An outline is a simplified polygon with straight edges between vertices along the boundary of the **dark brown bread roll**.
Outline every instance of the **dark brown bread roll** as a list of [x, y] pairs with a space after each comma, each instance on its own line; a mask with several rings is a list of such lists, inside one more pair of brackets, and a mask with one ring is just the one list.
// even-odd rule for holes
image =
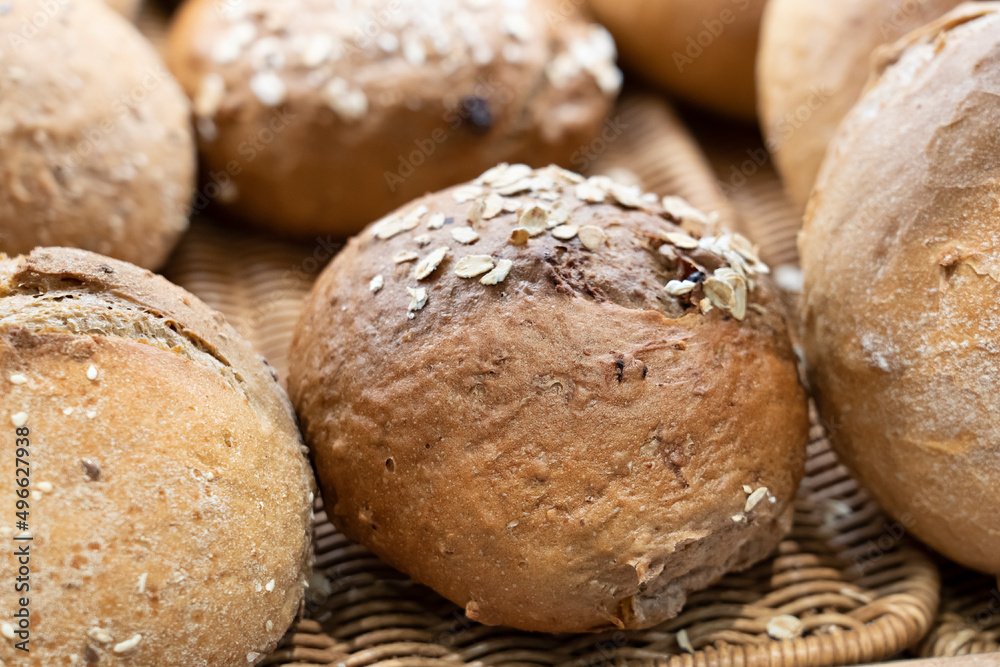
[[764, 557], [790, 528], [792, 498], [802, 474], [808, 424], [804, 394], [779, 306], [760, 274], [765, 269], [746, 240], [732, 234], [708, 235], [705, 216], [675, 199], [661, 200], [601, 177], [586, 179], [554, 167], [534, 171], [523, 165], [500, 165], [473, 182], [416, 200], [357, 235], [322, 275], [301, 318], [291, 353], [290, 389], [324, 486], [329, 514], [347, 535], [458, 604], [476, 621], [550, 632], [646, 627], [677, 614], [689, 593]]
[[260, 0], [241, 2], [189, 0], [181, 8], [171, 32], [169, 64], [193, 99], [209, 184], [204, 188], [208, 198], [263, 226], [291, 234], [354, 233], [378, 217], [419, 195], [467, 180], [502, 160], [527, 161], [541, 166], [551, 162], [568, 163], [597, 133], [620, 86], [613, 41], [605, 29], [585, 21], [576, 7], [545, 0], [508, 3], [479, 0], [357, 0], [343, 4], [322, 0]]
[[[11, 547], [0, 552], [0, 573], [8, 583], [0, 589], [0, 659], [8, 665], [121, 665], [159, 667], [241, 667], [258, 663], [277, 643], [299, 610], [312, 556], [310, 515], [313, 481], [287, 397], [249, 346], [222, 318], [186, 291], [136, 267], [80, 250], [38, 249], [26, 257], [0, 258], [0, 444], [7, 455], [0, 458], [0, 489], [13, 519], [15, 491], [27, 491], [29, 542], [15, 541], [8, 521], [0, 529], [5, 545], [30, 545], [30, 655], [17, 650], [21, 594], [13, 589], [14, 573], [20, 566]], [[15, 473], [17, 449], [25, 464]]]
[[993, 574], [1000, 574], [1000, 401], [997, 390], [1000, 314], [1000, 275], [997, 192], [1000, 146], [1000, 2], [966, 4], [881, 53], [874, 83], [845, 119], [830, 147], [809, 206], [800, 244], [804, 274], [805, 348], [822, 415], [831, 426], [832, 441], [844, 462], [904, 528], [957, 562]]

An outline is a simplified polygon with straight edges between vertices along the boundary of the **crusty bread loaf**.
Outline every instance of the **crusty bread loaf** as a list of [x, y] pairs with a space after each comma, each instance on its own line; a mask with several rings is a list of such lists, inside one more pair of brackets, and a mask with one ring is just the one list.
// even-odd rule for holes
[[169, 64], [194, 101], [201, 150], [207, 169], [206, 197], [255, 223], [290, 234], [351, 233], [416, 196], [469, 179], [501, 160], [520, 160], [540, 165], [578, 161], [599, 130], [620, 85], [613, 41], [604, 28], [585, 22], [575, 5], [539, 0], [510, 4], [477, 0], [442, 0], [431, 3], [393, 0], [359, 0], [350, 4], [313, 0], [261, 0], [253, 4], [221, 3], [217, 0], [189, 0], [181, 8], [172, 29]]
[[40, 244], [79, 247], [119, 258], [147, 268], [158, 268], [165, 260], [187, 225], [187, 209], [194, 186], [195, 156], [187, 99], [150, 45], [128, 21], [95, 0], [68, 0], [55, 4], [58, 14], [49, 17], [53, 4], [37, 0], [8, 3], [9, 11], [0, 12], [0, 146], [0, 252], [24, 254]]
[[[0, 491], [11, 517], [0, 527], [6, 546], [0, 554], [0, 572], [8, 583], [0, 591], [0, 659], [8, 665], [116, 665], [170, 667], [240, 667], [258, 662], [275, 645], [299, 611], [311, 557], [310, 521], [313, 481], [287, 397], [245, 341], [216, 313], [185, 291], [144, 270], [82, 250], [38, 249], [26, 257], [0, 258], [0, 444]], [[16, 563], [11, 545], [30, 544], [30, 658], [16, 649], [18, 596], [12, 586]], [[15, 489], [28, 489], [30, 543], [12, 541]], [[28, 446], [30, 486], [15, 485], [15, 458], [16, 446]]]
[[598, 18], [613, 34], [618, 44], [624, 64], [678, 96], [721, 112], [743, 118], [754, 118], [756, 111], [755, 102], [754, 63], [757, 50], [759, 24], [765, 0], [593, 0], [588, 1]]
[[761, 127], [790, 197], [800, 209], [804, 209], [828, 145], [840, 122], [860, 96], [870, 72], [869, 61], [877, 46], [891, 43], [908, 32], [942, 15], [959, 4], [962, 0], [839, 0], [835, 2], [792, 0], [771, 0], [767, 6], [762, 23], [757, 75]]
[[463, 606], [471, 619], [545, 632], [647, 627], [677, 614], [690, 591], [706, 587], [730, 570], [745, 568], [770, 552], [790, 527], [792, 499], [802, 473], [808, 424], [805, 401], [782, 315], [746, 239], [728, 234], [707, 236], [701, 213], [671, 198], [664, 202], [599, 176], [588, 180], [554, 167], [533, 171], [523, 165], [500, 165], [476, 181], [416, 200], [353, 238], [318, 280], [296, 332], [291, 353], [290, 390], [317, 466], [331, 518], [342, 530], [393, 565]]
[[1000, 264], [997, 245], [1000, 127], [1000, 2], [967, 5], [910, 35], [881, 55], [877, 79], [844, 121], [832, 143], [809, 206], [801, 242], [804, 277], [805, 346], [819, 405], [838, 453], [886, 509], [918, 537], [956, 561], [990, 573], [1000, 573], [1000, 418], [1000, 399], [997, 392], [997, 332], [1000, 325]]

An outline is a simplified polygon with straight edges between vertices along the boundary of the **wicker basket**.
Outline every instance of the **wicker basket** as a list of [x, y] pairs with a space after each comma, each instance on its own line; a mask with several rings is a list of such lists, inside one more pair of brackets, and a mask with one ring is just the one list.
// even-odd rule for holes
[[921, 644], [919, 654], [925, 657], [949, 657], [1000, 651], [1000, 594], [994, 578], [964, 569], [950, 562], [942, 561], [940, 565], [944, 584], [941, 607], [932, 631]]
[[[712, 589], [692, 595], [682, 615], [651, 630], [590, 635], [540, 635], [468, 622], [461, 609], [412, 582], [336, 532], [319, 505], [316, 517], [316, 568], [304, 615], [264, 664], [302, 666], [454, 667], [458, 665], [649, 665], [835, 665], [883, 660], [916, 644], [930, 629], [939, 600], [938, 568], [921, 551], [902, 538], [863, 491], [859, 490], [829, 449], [819, 427], [814, 427], [806, 478], [796, 505], [795, 528], [773, 557], [745, 572], [728, 576]], [[287, 346], [304, 297], [333, 244], [324, 237], [311, 244], [291, 244], [198, 221], [186, 237], [164, 273], [227, 315], [284, 376]], [[628, 129], [595, 164], [595, 171], [626, 167], [652, 191], [683, 195], [753, 234], [755, 217], [739, 217], [720, 191], [709, 164], [676, 116], [662, 101], [638, 95], [623, 102], [618, 112]]]

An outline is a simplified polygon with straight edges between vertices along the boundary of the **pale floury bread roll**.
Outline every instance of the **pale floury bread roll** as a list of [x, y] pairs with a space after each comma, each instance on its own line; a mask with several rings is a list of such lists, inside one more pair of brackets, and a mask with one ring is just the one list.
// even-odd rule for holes
[[416, 200], [355, 236], [319, 279], [297, 329], [291, 353], [290, 388], [326, 494], [328, 513], [345, 534], [460, 605], [473, 620], [536, 631], [569, 632], [648, 627], [678, 614], [688, 594], [765, 557], [790, 529], [793, 498], [803, 470], [808, 423], [805, 398], [783, 317], [751, 244], [737, 235], [709, 233], [704, 216], [672, 197], [664, 201], [601, 177], [586, 179], [560, 169], [500, 165], [473, 182]]
[[759, 26], [765, 0], [589, 0], [590, 6], [598, 18], [616, 38], [624, 64], [678, 96], [723, 113], [753, 119], [755, 112], [754, 60], [757, 50]]
[[877, 80], [848, 115], [832, 143], [808, 208], [800, 245], [804, 275], [805, 348], [820, 407], [836, 449], [864, 485], [905, 528], [952, 559], [985, 572], [1000, 574], [1000, 393], [1000, 349], [996, 340], [1000, 329], [1000, 210], [997, 203], [1000, 163], [1000, 2], [967, 5], [905, 38], [882, 55]]
[[[0, 258], [0, 445], [0, 493], [11, 516], [0, 528], [5, 547], [0, 554], [0, 575], [7, 584], [0, 589], [0, 658], [6, 665], [120, 665], [151, 667], [241, 667], [258, 663], [276, 644], [299, 611], [311, 557], [310, 520], [313, 479], [286, 395], [250, 347], [220, 316], [184, 290], [133, 266], [81, 250], [40, 248], [26, 257]], [[30, 628], [19, 625], [20, 593], [14, 591], [14, 575], [24, 563], [15, 560], [14, 547], [28, 546]], [[26, 531], [14, 524], [16, 492], [22, 492], [29, 542], [14, 539]], [[29, 631], [29, 659], [15, 647]]]
[[171, 32], [169, 64], [194, 101], [201, 150], [207, 169], [204, 203], [214, 202], [260, 225], [291, 234], [350, 233], [417, 196], [472, 178], [500, 161], [522, 160], [538, 165], [579, 161], [601, 127], [621, 84], [612, 37], [603, 28], [584, 19], [577, 5], [546, 0], [187, 0], [180, 9]]
[[195, 154], [187, 100], [151, 46], [129, 22], [97, 0], [23, 0], [6, 4], [8, 11], [0, 12], [0, 158], [0, 252], [20, 254], [40, 245], [72, 246], [99, 252], [149, 268], [161, 266], [187, 225], [187, 209], [194, 187]]
[[940, 16], [960, 4], [961, 0], [839, 0], [832, 2], [805, 0], [770, 0], [764, 13], [757, 67], [757, 78], [761, 128], [789, 195], [796, 205], [804, 209], [829, 143], [841, 120], [861, 94], [870, 73], [870, 59], [875, 49]]

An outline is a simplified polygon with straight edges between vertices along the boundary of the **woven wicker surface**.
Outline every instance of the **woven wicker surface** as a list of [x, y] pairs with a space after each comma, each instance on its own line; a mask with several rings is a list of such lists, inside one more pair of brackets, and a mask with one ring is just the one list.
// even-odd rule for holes
[[930, 657], [959, 656], [1000, 651], [1000, 594], [994, 578], [967, 570], [951, 563], [941, 561], [943, 585], [941, 606], [932, 631], [921, 644], [919, 651], [921, 656]]
[[[562, 636], [540, 635], [469, 623], [459, 608], [409, 580], [339, 534], [318, 510], [316, 533], [317, 574], [310, 589], [306, 614], [264, 664], [302, 666], [453, 667], [457, 665], [665, 665], [834, 665], [876, 661], [894, 656], [918, 641], [930, 628], [939, 599], [938, 569], [923, 553], [898, 536], [873, 502], [846, 476], [815, 426], [805, 482], [796, 507], [796, 526], [774, 556], [747, 572], [731, 575], [711, 589], [692, 596], [682, 616], [648, 631]], [[224, 313], [284, 376], [288, 343], [305, 294], [331, 249], [331, 238], [297, 245], [200, 221], [192, 227], [164, 273]], [[593, 171], [626, 167], [648, 188], [664, 194], [682, 194], [725, 219], [740, 221], [719, 190], [709, 164], [672, 111], [654, 98], [638, 96], [625, 101], [618, 112], [627, 128], [618, 140], [609, 143]], [[776, 641], [783, 621], [794, 637]]]

